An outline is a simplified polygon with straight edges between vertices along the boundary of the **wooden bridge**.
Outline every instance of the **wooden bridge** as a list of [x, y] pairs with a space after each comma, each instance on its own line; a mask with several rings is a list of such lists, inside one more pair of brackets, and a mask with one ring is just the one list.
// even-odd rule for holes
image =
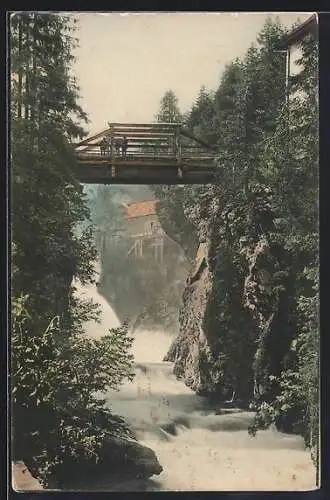
[[179, 124], [170, 123], [138, 124], [109, 123], [109, 128], [76, 144], [75, 149], [77, 160], [77, 165], [75, 174], [79, 182], [93, 184], [110, 184], [114, 183], [133, 184], [155, 184], [159, 183], [176, 184], [193, 183], [197, 184], [214, 182], [216, 167], [215, 152], [213, 148], [203, 140], [195, 137]]

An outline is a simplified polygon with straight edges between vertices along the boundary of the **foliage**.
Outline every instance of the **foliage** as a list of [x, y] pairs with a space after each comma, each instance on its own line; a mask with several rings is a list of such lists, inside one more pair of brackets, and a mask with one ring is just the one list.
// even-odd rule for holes
[[74, 23], [68, 15], [25, 13], [11, 15], [11, 82], [12, 222], [13, 229], [12, 256], [12, 388], [13, 450], [15, 458], [24, 459], [28, 465], [38, 456], [34, 472], [47, 486], [50, 474], [58, 471], [61, 464], [67, 468], [75, 460], [94, 456], [95, 460], [104, 436], [129, 433], [126, 424], [104, 407], [104, 402], [96, 393], [118, 387], [124, 379], [132, 377], [130, 347], [130, 340], [126, 328], [114, 330], [100, 340], [89, 340], [83, 334], [83, 322], [98, 319], [96, 305], [79, 299], [75, 293], [73, 278], [84, 284], [93, 283], [94, 277], [93, 263], [96, 255], [88, 209], [82, 188], [74, 179], [75, 158], [71, 142], [85, 133], [80, 123], [87, 121], [84, 111], [76, 104], [79, 90], [71, 72]]
[[161, 100], [160, 105], [160, 109], [158, 113], [155, 118], [157, 122], [168, 123], [180, 123], [182, 120], [182, 116], [179, 109], [178, 104], [178, 99], [175, 94], [172, 90], [167, 90]]
[[28, 296], [13, 300], [12, 351], [12, 390], [14, 442], [15, 454], [30, 463], [39, 456], [37, 474], [44, 484], [49, 480], [49, 476], [58, 474], [59, 467], [70, 466], [72, 460], [76, 461], [91, 458], [96, 461], [105, 438], [117, 436], [124, 437], [133, 437], [123, 420], [104, 407], [105, 400], [99, 397], [109, 389], [117, 389], [125, 379], [132, 380], [132, 356], [129, 352], [132, 340], [128, 335], [125, 327], [110, 330], [108, 334], [97, 340], [87, 338], [81, 335], [82, 318], [77, 316], [75, 330], [66, 335], [58, 317], [54, 317], [44, 332], [37, 337], [29, 335], [27, 324], [31, 319], [26, 308]]
[[267, 172], [268, 182], [272, 182], [276, 189], [277, 234], [281, 236], [289, 265], [288, 271], [291, 277], [291, 308], [288, 319], [292, 331], [291, 340], [279, 372], [270, 374], [270, 385], [275, 388], [271, 399], [258, 402], [256, 426], [264, 426], [273, 420], [281, 430], [298, 431], [304, 436], [306, 444], [312, 448], [314, 460], [317, 466], [319, 426], [318, 408], [319, 404], [318, 335], [318, 286], [317, 277], [318, 249], [317, 226], [318, 216], [317, 193], [317, 170], [318, 158], [317, 135], [317, 87], [315, 83], [317, 63], [315, 41], [310, 37], [301, 42], [302, 56], [300, 63], [303, 71], [291, 82], [293, 96], [290, 100], [290, 119], [283, 113], [279, 116], [276, 139], [268, 142], [267, 153], [263, 153], [264, 164], [270, 167]]
[[277, 383], [280, 389], [276, 397], [269, 402], [263, 401], [258, 405], [256, 419], [250, 430], [253, 435], [259, 427], [264, 428], [274, 423], [285, 432], [295, 432], [303, 435], [307, 447], [311, 448], [314, 463], [318, 466], [319, 428], [319, 341], [318, 308], [318, 289], [317, 268], [311, 268], [308, 272], [306, 268], [304, 274], [311, 283], [313, 292], [310, 296], [298, 296], [297, 311], [299, 315], [298, 333], [292, 342], [290, 348], [291, 361], [290, 366], [282, 371], [278, 378], [270, 375], [270, 383]]
[[[156, 210], [158, 217], [163, 228], [167, 235], [179, 244], [185, 252], [188, 259], [193, 259], [198, 245], [198, 235], [196, 225], [185, 216], [189, 200], [194, 200], [186, 195], [187, 190], [186, 186], [173, 186], [159, 185], [153, 187], [156, 196], [158, 201]], [[195, 188], [190, 188], [191, 193]], [[177, 216], [181, 213], [181, 217]]]
[[215, 144], [217, 139], [216, 126], [216, 115], [214, 105], [214, 95], [212, 92], [208, 93], [204, 85], [200, 90], [195, 103], [192, 107], [185, 121], [187, 126], [196, 137], [202, 137], [211, 145]]
[[181, 243], [193, 260], [198, 242], [207, 241], [210, 246], [208, 258], [213, 282], [213, 291], [207, 307], [204, 327], [214, 359], [201, 368], [209, 372], [219, 370], [221, 376], [216, 383], [230, 386], [253, 400], [257, 413], [254, 430], [274, 422], [278, 428], [303, 434], [307, 445], [316, 450], [318, 442], [318, 342], [317, 311], [318, 293], [316, 277], [318, 262], [317, 221], [318, 154], [317, 127], [318, 105], [317, 90], [317, 52], [315, 40], [310, 35], [301, 41], [301, 72], [290, 80], [290, 99], [288, 104], [285, 83], [285, 57], [279, 49], [285, 31], [278, 21], [267, 20], [255, 44], [250, 47], [244, 58], [231, 61], [225, 69], [217, 90], [207, 93], [203, 87], [185, 120], [186, 127], [207, 137], [218, 149], [218, 183], [206, 188], [200, 187], [158, 188], [160, 219], [165, 230]]

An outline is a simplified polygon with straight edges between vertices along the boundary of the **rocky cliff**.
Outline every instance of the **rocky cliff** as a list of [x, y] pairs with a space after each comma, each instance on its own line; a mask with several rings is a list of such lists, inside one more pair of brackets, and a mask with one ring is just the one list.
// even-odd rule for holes
[[[217, 215], [218, 222], [210, 226], [196, 256], [196, 264], [187, 281], [183, 296], [183, 303], [180, 313], [180, 332], [166, 356], [165, 360], [174, 362], [174, 371], [177, 377], [183, 379], [186, 384], [198, 393], [210, 395], [220, 400], [227, 399], [232, 397], [246, 403], [259, 394], [263, 394], [271, 375], [276, 375], [292, 337], [289, 331], [283, 332], [279, 338], [280, 324], [287, 324], [291, 306], [287, 300], [290, 285], [285, 268], [285, 254], [281, 245], [273, 241], [263, 219], [263, 224], [256, 232], [249, 222], [250, 212], [259, 207], [258, 191], [251, 203], [244, 207], [234, 206], [221, 211]], [[272, 352], [272, 360], [268, 359], [262, 351], [265, 347]]]
[[[180, 333], [171, 346], [169, 351], [163, 361], [170, 361], [174, 362], [174, 372], [177, 377], [183, 379], [188, 387], [199, 393], [211, 392], [213, 387], [217, 382], [219, 377], [215, 369], [213, 356], [211, 347], [204, 329], [205, 317], [207, 313], [207, 307], [212, 294], [213, 284], [213, 276], [207, 263], [202, 267], [202, 258], [200, 263], [198, 262], [195, 269], [188, 278], [186, 284], [183, 294], [183, 304], [181, 309], [179, 318], [180, 326]], [[209, 253], [206, 246], [205, 254]]]

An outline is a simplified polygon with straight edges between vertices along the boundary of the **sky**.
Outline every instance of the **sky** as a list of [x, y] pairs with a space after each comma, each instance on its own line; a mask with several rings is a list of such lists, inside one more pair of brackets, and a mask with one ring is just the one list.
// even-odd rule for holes
[[73, 71], [78, 81], [81, 96], [80, 103], [91, 120], [87, 127], [91, 135], [106, 129], [108, 122], [151, 123], [159, 108], [160, 101], [165, 91], [172, 88], [179, 100], [180, 111], [185, 112], [190, 108], [202, 85], [209, 90], [216, 89], [226, 64], [237, 57], [243, 57], [250, 45], [255, 41], [267, 17], [279, 18], [282, 23], [289, 28], [299, 19], [303, 23], [312, 13], [295, 12], [283, 13], [194, 13], [164, 13], [160, 12], [140, 13], [101, 13], [73, 13], [79, 19], [77, 37], [79, 41], [79, 46], [74, 53], [76, 60]]

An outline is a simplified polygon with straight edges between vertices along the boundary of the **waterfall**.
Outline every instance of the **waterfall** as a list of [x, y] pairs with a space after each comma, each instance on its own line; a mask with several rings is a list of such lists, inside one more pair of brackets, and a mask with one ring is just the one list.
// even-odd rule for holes
[[[143, 488], [147, 490], [176, 491], [207, 490], [211, 491], [232, 490], [307, 490], [315, 488], [315, 470], [311, 462], [309, 453], [304, 449], [302, 437], [280, 433], [273, 429], [259, 431], [256, 437], [251, 437], [247, 430], [253, 416], [251, 412], [241, 411], [237, 409], [225, 410], [220, 414], [208, 405], [205, 399], [195, 394], [173, 375], [173, 363], [161, 362], [173, 339], [162, 331], [136, 331], [133, 346], [136, 376], [133, 381], [125, 383], [119, 391], [110, 391], [104, 396], [112, 411], [123, 416], [134, 429], [140, 442], [154, 450], [164, 470], [154, 481], [148, 482]], [[86, 324], [86, 334], [95, 339], [106, 333], [108, 329], [119, 325], [119, 320], [109, 304], [98, 292], [96, 285], [84, 287], [76, 283], [77, 292], [80, 297], [90, 299], [100, 304], [102, 315], [100, 324], [93, 322]], [[101, 484], [100, 489], [114, 491], [126, 491], [130, 486], [126, 484]], [[96, 270], [100, 273], [100, 267], [96, 264]], [[136, 492], [137, 485], [131, 486]]]
[[[100, 324], [93, 321], [85, 322], [84, 328], [87, 335], [92, 338], [98, 338], [107, 333], [110, 328], [118, 327], [120, 324], [119, 320], [115, 313], [103, 296], [98, 293], [97, 286], [96, 284], [86, 286], [82, 286], [80, 282], [76, 280], [75, 285], [77, 291], [77, 295], [84, 300], [88, 300], [92, 299], [94, 303], [99, 304], [101, 313], [100, 320]], [[101, 266], [99, 262], [95, 262], [94, 267], [96, 274], [96, 282], [99, 281], [101, 273]]]

